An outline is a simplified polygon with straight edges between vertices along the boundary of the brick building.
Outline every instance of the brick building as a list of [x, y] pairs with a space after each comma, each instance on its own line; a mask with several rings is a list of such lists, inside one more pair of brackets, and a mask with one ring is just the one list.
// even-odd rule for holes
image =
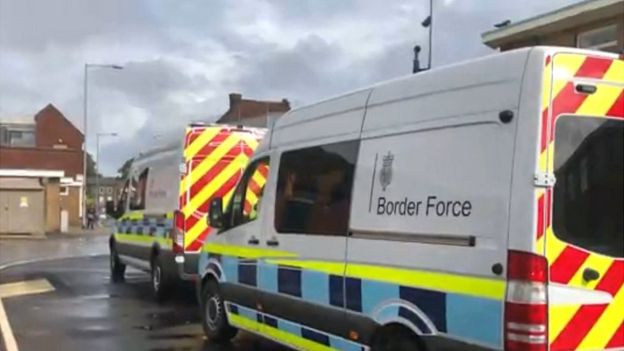
[[265, 101], [259, 100], [243, 99], [242, 95], [238, 93], [229, 93], [229, 109], [218, 119], [217, 123], [249, 126], [250, 127], [262, 127], [264, 128], [271, 127], [274, 121], [290, 110], [290, 103], [286, 98], [279, 101]]
[[87, 182], [88, 197], [93, 198], [97, 203], [98, 201], [100, 210], [115, 210], [122, 193], [125, 180], [117, 177], [100, 177], [99, 179], [95, 179], [95, 177], [88, 177]]
[[[68, 223], [71, 227], [80, 225], [82, 190], [83, 155], [82, 150], [83, 134], [56, 108], [50, 103], [33, 117], [0, 118], [0, 203], [0, 218], [0, 232], [27, 232], [31, 233], [54, 232], [61, 229], [61, 211], [67, 211]], [[25, 222], [22, 217], [31, 218], [30, 223]]]
[[527, 46], [543, 45], [564, 46], [607, 51], [617, 53], [624, 52], [624, 0], [587, 0], [547, 13], [513, 23], [501, 23], [500, 27], [482, 34], [483, 43], [490, 47], [504, 51]]

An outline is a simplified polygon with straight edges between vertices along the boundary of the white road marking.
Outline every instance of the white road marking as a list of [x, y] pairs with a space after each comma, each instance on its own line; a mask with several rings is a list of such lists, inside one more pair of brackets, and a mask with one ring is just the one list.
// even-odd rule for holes
[[3, 339], [7, 351], [19, 351], [18, 346], [9, 322], [2, 300], [3, 298], [7, 298], [19, 296], [49, 292], [54, 290], [54, 287], [45, 279], [36, 279], [38, 280], [23, 281], [4, 284], [0, 284], [0, 333]]
[[36, 280], [24, 281], [16, 282], [12, 283], [0, 284], [0, 299], [5, 298], [17, 296], [33, 294], [49, 292], [54, 290], [54, 287], [45, 279], [38, 279]]
[[6, 347], [6, 351], [18, 351], [17, 343], [14, 336], [7, 317], [3, 304], [0, 298], [0, 334], [4, 341], [4, 346]]
[[[19, 351], [18, 347], [7, 317], [1, 298], [0, 299], [0, 349], [2, 346], [2, 342], [4, 339], [4, 346], [6, 347], [6, 351]], [[0, 265], [0, 271], [17, 266], [50, 261], [79, 258], [92, 258], [104, 256], [107, 254], [91, 253], [93, 254], [79, 255], [74, 255], [55, 257], [31, 259], [10, 262]], [[48, 284], [52, 289], [47, 291], [55, 290], [46, 280]], [[32, 292], [35, 293], [40, 293], [45, 291]], [[41, 289], [42, 285], [39, 286]]]

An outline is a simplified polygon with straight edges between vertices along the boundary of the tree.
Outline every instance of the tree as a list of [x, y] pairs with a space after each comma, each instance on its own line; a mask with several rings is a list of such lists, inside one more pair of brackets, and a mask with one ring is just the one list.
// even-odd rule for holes
[[87, 178], [89, 179], [95, 177], [96, 173], [96, 163], [90, 153], [87, 153]]
[[123, 164], [118, 170], [119, 178], [124, 179], [126, 179], [128, 176], [132, 165], [134, 160], [134, 158], [129, 158], [131, 159], [126, 160]]

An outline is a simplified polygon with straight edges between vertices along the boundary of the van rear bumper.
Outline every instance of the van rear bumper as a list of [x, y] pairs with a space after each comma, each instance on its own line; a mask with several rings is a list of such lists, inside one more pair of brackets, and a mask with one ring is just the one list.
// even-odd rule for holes
[[189, 253], [182, 255], [177, 255], [173, 258], [175, 262], [177, 269], [177, 273], [178, 277], [182, 280], [189, 281], [196, 281], [198, 278], [198, 268], [199, 254], [195, 253]]
[[502, 350], [502, 348], [493, 348], [469, 343], [450, 338], [448, 335], [434, 335], [430, 336], [423, 336], [423, 340], [426, 345], [428, 350], [447, 350], [476, 351], [489, 351]]

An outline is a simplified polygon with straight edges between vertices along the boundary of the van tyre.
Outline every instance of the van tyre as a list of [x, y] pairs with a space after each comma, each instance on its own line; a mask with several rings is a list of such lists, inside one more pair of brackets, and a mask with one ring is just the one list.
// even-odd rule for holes
[[230, 325], [228, 321], [223, 300], [218, 283], [213, 280], [211, 280], [206, 283], [202, 289], [201, 299], [202, 325], [205, 333], [209, 340], [220, 343], [227, 342], [237, 335], [238, 330]]
[[423, 343], [418, 337], [418, 336], [409, 329], [400, 325], [389, 325], [381, 328], [375, 335], [372, 341], [370, 351], [426, 351], [426, 348]]
[[151, 286], [154, 297], [157, 302], [162, 302], [166, 300], [170, 295], [171, 291], [173, 287], [173, 280], [167, 273], [165, 269], [161, 259], [159, 255], [155, 255], [151, 261]]
[[114, 283], [119, 283], [125, 281], [125, 275], [126, 265], [122, 263], [118, 255], [114, 244], [112, 244], [110, 249], [109, 260], [110, 271], [111, 277], [111, 281]]

